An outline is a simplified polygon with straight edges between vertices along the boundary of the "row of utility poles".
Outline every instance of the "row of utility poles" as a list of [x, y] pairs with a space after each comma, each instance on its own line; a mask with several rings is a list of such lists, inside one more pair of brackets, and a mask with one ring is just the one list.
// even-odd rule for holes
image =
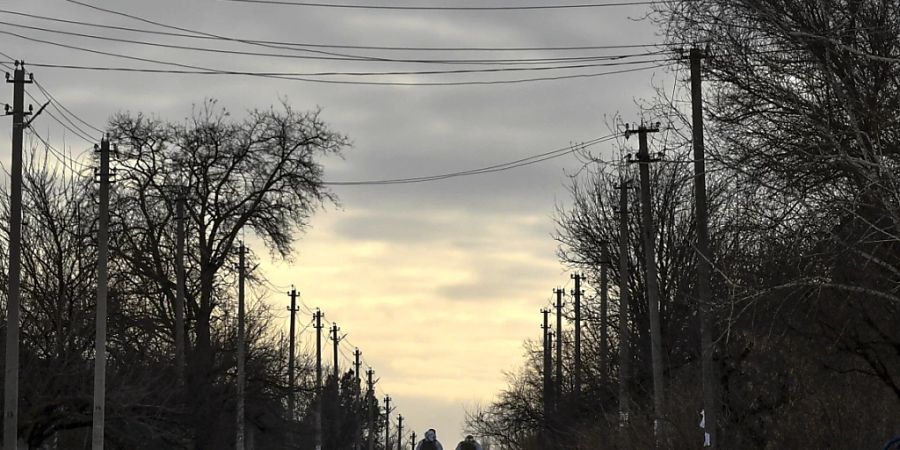
[[[553, 426], [550, 422], [553, 411], [558, 411], [563, 400], [563, 388], [562, 384], [563, 376], [563, 333], [562, 324], [565, 290], [561, 288], [555, 288], [552, 292], [557, 296], [554, 304], [556, 316], [556, 327], [555, 332], [549, 323], [549, 315], [554, 312], [550, 309], [542, 309], [543, 323], [541, 327], [543, 331], [543, 382], [544, 392], [542, 408], [544, 413], [545, 429], [549, 430]], [[574, 281], [575, 286], [571, 293], [574, 299], [574, 336], [573, 387], [568, 406], [577, 410], [581, 391], [581, 374], [582, 370], [581, 345], [581, 308], [583, 295], [582, 284], [584, 276], [580, 274], [574, 274], [570, 276]], [[554, 369], [553, 342], [554, 336], [556, 340], [555, 377], [552, 373]]]
[[[713, 359], [714, 350], [709, 309], [711, 301], [709, 282], [711, 267], [711, 253], [709, 248], [703, 124], [701, 67], [704, 51], [695, 48], [687, 52], [691, 70], [692, 126], [695, 201], [697, 269], [696, 278], [697, 313], [700, 320], [702, 403], [704, 422], [703, 447], [714, 449], [718, 447], [717, 423], [720, 403]], [[645, 269], [644, 277], [650, 324], [653, 409], [653, 427], [657, 448], [671, 448], [671, 441], [665, 404], [663, 346], [660, 322], [658, 276], [655, 253], [655, 227], [653, 221], [649, 164], [660, 161], [649, 154], [647, 134], [659, 132], [659, 123], [649, 126], [641, 123], [636, 129], [626, 125], [625, 138], [637, 134], [639, 147], [636, 159], [629, 158], [629, 163], [637, 163], [639, 167], [641, 222], [641, 236]], [[631, 415], [631, 396], [629, 390], [631, 367], [629, 316], [631, 308], [629, 304], [628, 191], [633, 181], [624, 178], [616, 187], [620, 191], [619, 214], [619, 271], [618, 346], [619, 360], [618, 387], [619, 421], [622, 426], [627, 426]], [[556, 372], [554, 381], [551, 352], [554, 335], [548, 323], [549, 309], [542, 309], [543, 321], [543, 407], [546, 430], [550, 429], [551, 410], [558, 406], [562, 395], [562, 289], [555, 289], [556, 299]], [[606, 244], [602, 242], [600, 276], [600, 362], [602, 382], [607, 383], [609, 337], [607, 328], [608, 312], [608, 267], [612, 264]], [[573, 402], [577, 402], [582, 385], [581, 374], [581, 287], [582, 275], [574, 273], [574, 321]], [[569, 406], [577, 408], [577, 403]]]
[[[19, 329], [20, 325], [22, 193], [23, 170], [22, 158], [24, 131], [48, 104], [43, 105], [35, 115], [24, 109], [25, 85], [33, 83], [33, 74], [26, 75], [24, 61], [15, 61], [13, 75], [6, 74], [7, 82], [13, 83], [13, 102], [12, 109], [7, 105], [7, 115], [12, 115], [12, 149], [10, 175], [10, 206], [9, 257], [6, 351], [4, 377], [3, 448], [16, 449], [26, 445], [18, 436]], [[95, 171], [95, 180], [99, 185], [97, 284], [95, 335], [94, 391], [92, 405], [92, 450], [102, 450], [104, 445], [105, 415], [108, 269], [109, 189], [113, 174], [109, 166], [110, 141], [104, 138], [95, 149], [100, 155], [100, 169]]]
[[[4, 378], [4, 449], [18, 446], [18, 390], [22, 193], [22, 158], [23, 132], [30, 124], [24, 106], [24, 88], [33, 78], [26, 79], [24, 64], [17, 61], [12, 79], [7, 75], [7, 81], [13, 84], [12, 127], [8, 295], [6, 354]], [[703, 52], [698, 49], [690, 49], [691, 80], [698, 260], [697, 283], [698, 313], [700, 318], [703, 396], [706, 430], [705, 445], [711, 449], [717, 446], [716, 426], [719, 403], [713, 365], [712, 325], [709, 320], [709, 283], [711, 254], [709, 248], [702, 117], [702, 91], [700, 75]], [[660, 131], [658, 125], [650, 127], [641, 124], [636, 130], [626, 129], [625, 138], [638, 133], [639, 151], [635, 162], [639, 164], [642, 225], [641, 235], [644, 247], [646, 290], [649, 305], [653, 386], [654, 430], [659, 446], [667, 446], [662, 344], [659, 311], [659, 294], [650, 195], [649, 164], [658, 160], [650, 157], [647, 147], [647, 134]], [[105, 414], [106, 334], [109, 185], [111, 181], [109, 166], [109, 140], [103, 139], [100, 145], [100, 171], [96, 174], [100, 187], [100, 216], [98, 234], [98, 273], [92, 449], [103, 449]], [[619, 366], [619, 404], [621, 421], [627, 423], [630, 413], [630, 397], [627, 385], [630, 374], [629, 333], [628, 328], [627, 191], [629, 180], [621, 182], [620, 213]], [[176, 205], [177, 227], [176, 363], [179, 383], [183, 382], [184, 368], [184, 199], [180, 195]], [[557, 357], [556, 384], [551, 382], [551, 351], [553, 335], [548, 323], [549, 310], [544, 310], [544, 361], [545, 417], [549, 417], [550, 403], [560, 399], [562, 371], [561, 313], [563, 292], [557, 288]], [[238, 410], [236, 446], [244, 449], [243, 392], [244, 385], [244, 247], [240, 246], [240, 257], [238, 331]], [[574, 305], [575, 321], [574, 378], [573, 399], [578, 400], [581, 388], [581, 274], [575, 274]], [[291, 306], [288, 410], [293, 420], [295, 412], [295, 334], [296, 290], [291, 290]], [[606, 331], [608, 255], [605, 248], [601, 272], [601, 333], [602, 367], [606, 367], [608, 336]], [[316, 322], [316, 390], [322, 394], [321, 311], [313, 315]], [[322, 447], [321, 401], [315, 413], [316, 447]], [[338, 382], [338, 326], [332, 328], [335, 378]], [[390, 397], [386, 399], [386, 445], [390, 443]], [[369, 368], [368, 398], [374, 399], [372, 373]], [[369, 405], [367, 423], [373, 426], [373, 413]], [[370, 432], [369, 449], [375, 447]]]
[[[12, 115], [12, 149], [10, 175], [9, 261], [3, 419], [3, 449], [22, 448], [26, 443], [18, 435], [18, 405], [22, 198], [23, 163], [22, 158], [24, 131], [47, 104], [36, 112], [24, 108], [25, 85], [33, 83], [33, 76], [26, 74], [24, 62], [16, 61], [12, 78], [7, 73], [7, 81], [13, 84], [13, 106], [6, 108], [6, 115]], [[99, 186], [99, 199], [96, 321], [91, 443], [92, 450], [102, 450], [104, 446], [106, 398], [106, 369], [108, 265], [109, 191], [115, 171], [110, 169], [110, 142], [105, 136], [95, 148], [99, 153], [100, 167], [93, 175]], [[185, 374], [185, 328], [184, 324], [185, 272], [185, 215], [186, 201], [183, 190], [176, 195], [176, 239], [175, 358], [177, 385], [183, 386]], [[237, 342], [236, 417], [236, 448], [242, 450], [246, 447], [245, 411], [246, 355], [245, 294], [246, 264], [246, 249], [242, 242], [239, 246]], [[290, 290], [290, 333], [288, 365], [288, 413], [291, 420], [296, 419], [296, 336], [297, 290]], [[314, 315], [316, 334], [316, 392], [321, 401], [322, 387], [322, 312], [317, 310]], [[374, 423], [375, 386], [374, 371], [370, 367], [367, 372], [367, 429], [374, 430], [382, 425]], [[343, 338], [338, 335], [340, 328], [334, 323], [331, 329], [335, 381], [339, 383], [339, 344]], [[317, 448], [322, 449], [322, 402], [318, 401], [315, 412], [315, 443]], [[395, 409], [390, 407], [391, 397], [386, 397], [384, 430], [387, 448], [391, 448], [390, 415]], [[355, 351], [356, 399], [360, 399], [361, 353], [357, 347]], [[403, 438], [403, 416], [398, 416], [397, 449], [401, 449]], [[374, 432], [369, 432], [368, 450], [374, 450]], [[357, 436], [353, 447], [362, 450], [361, 436]]]
[[[324, 315], [318, 308], [313, 315], [316, 338], [316, 383], [315, 390], [318, 401], [313, 412], [315, 420], [315, 443], [317, 450], [323, 447], [322, 399], [323, 392], [322, 359], [322, 331], [325, 326], [322, 322]], [[293, 287], [287, 294], [290, 298], [290, 305], [287, 309], [290, 313], [290, 328], [288, 366], [288, 408], [290, 420], [295, 420], [296, 362], [296, 334], [297, 290]], [[360, 415], [360, 423], [365, 422], [368, 438], [365, 446], [367, 450], [375, 450], [375, 430], [383, 425], [376, 423], [375, 385], [379, 381], [374, 378], [375, 371], [370, 366], [366, 371], [366, 392], [364, 409], [356, 412]], [[335, 322], [329, 330], [333, 348], [333, 376], [337, 387], [340, 388], [339, 346], [345, 337], [338, 335], [341, 329]], [[359, 348], [354, 348], [354, 364], [355, 389], [353, 394], [358, 405], [362, 397], [361, 361], [362, 353]], [[392, 397], [386, 395], [385, 400], [384, 416], [385, 448], [392, 449], [392, 441], [390, 432], [391, 414], [396, 408], [391, 407]], [[397, 449], [401, 450], [403, 441], [403, 418], [401, 414], [398, 418], [398, 430], [396, 440]], [[354, 450], [363, 450], [362, 433], [356, 433], [353, 444]], [[336, 415], [332, 426], [337, 430], [340, 426], [340, 416]], [[412, 433], [412, 441], [415, 442], [415, 433]]]

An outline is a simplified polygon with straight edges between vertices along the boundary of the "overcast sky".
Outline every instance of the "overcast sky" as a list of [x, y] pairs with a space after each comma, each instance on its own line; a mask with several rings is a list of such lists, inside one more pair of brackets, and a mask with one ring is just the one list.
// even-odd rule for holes
[[[284, 98], [297, 109], [323, 108], [323, 119], [354, 141], [344, 158], [324, 161], [328, 181], [378, 180], [448, 173], [512, 161], [608, 135], [613, 116], [637, 122], [640, 112], [634, 101], [651, 98], [654, 86], [673, 86], [671, 69], [644, 64], [588, 67], [575, 69], [427, 75], [305, 76], [309, 79], [409, 83], [512, 80], [592, 74], [637, 68], [648, 70], [617, 74], [506, 84], [439, 86], [329, 84], [239, 75], [162, 74], [43, 67], [39, 64], [174, 70], [192, 69], [56, 47], [49, 42], [171, 63], [238, 72], [365, 72], [519, 68], [535, 65], [449, 64], [445, 60], [565, 58], [639, 54], [654, 48], [520, 51], [411, 51], [317, 48], [331, 53], [393, 59], [441, 59], [441, 64], [326, 60], [239, 55], [174, 49], [60, 34], [15, 25], [173, 45], [310, 56], [323, 55], [216, 40], [146, 34], [24, 17], [8, 11], [96, 24], [183, 33], [61, 0], [23, 0], [2, 2], [0, 51], [14, 59], [24, 59], [40, 84], [77, 116], [100, 129], [116, 111], [142, 112], [177, 121], [190, 115], [193, 104], [214, 97], [238, 119], [250, 108], [266, 108]], [[570, 155], [517, 169], [417, 184], [333, 187], [341, 202], [316, 215], [289, 262], [270, 261], [261, 247], [265, 270], [274, 287], [266, 300], [283, 309], [289, 302], [284, 292], [295, 283], [306, 305], [320, 308], [349, 335], [343, 350], [348, 356], [357, 345], [380, 379], [378, 396], [391, 395], [406, 424], [419, 434], [433, 426], [446, 445], [461, 439], [465, 408], [490, 401], [505, 384], [503, 372], [516, 370], [523, 361], [523, 340], [540, 336], [540, 308], [547, 304], [553, 288], [568, 283], [569, 275], [555, 257], [556, 244], [552, 239], [554, 206], [567, 204], [567, 173], [574, 173], [581, 164]], [[506, 48], [651, 44], [661, 41], [653, 24], [639, 20], [647, 11], [647, 5], [559, 9], [486, 11], [386, 10], [277, 5], [205, 0], [84, 2], [173, 26], [231, 38], [355, 46]], [[380, 5], [508, 6], [588, 3], [571, 0], [407, 0], [382, 0]], [[35, 130], [54, 145], [79, 155], [90, 145], [45, 114], [34, 122]], [[612, 61], [556, 61], [545, 66], [600, 64], [660, 59], [649, 56]], [[612, 142], [593, 147], [596, 153], [612, 158]], [[27, 90], [41, 102], [45, 96], [31, 84]], [[312, 335], [308, 328], [300, 338], [308, 346]], [[92, 140], [101, 134], [81, 125]], [[9, 143], [9, 127], [4, 125], [1, 138]], [[10, 85], [0, 101], [11, 103]], [[307, 313], [300, 313], [301, 327], [310, 321]], [[1, 153], [3, 163], [8, 165], [9, 151]], [[376, 4], [374, 0], [353, 0], [359, 4]]]

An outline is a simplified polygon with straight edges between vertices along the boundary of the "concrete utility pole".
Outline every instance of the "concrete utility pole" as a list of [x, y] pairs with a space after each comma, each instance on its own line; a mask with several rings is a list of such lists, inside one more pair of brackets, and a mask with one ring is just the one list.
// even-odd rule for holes
[[575, 282], [575, 286], [572, 292], [574, 299], [575, 328], [574, 331], [575, 338], [574, 339], [574, 353], [573, 376], [574, 381], [573, 398], [577, 406], [581, 391], [581, 300], [583, 293], [581, 287], [581, 282], [584, 276], [576, 273], [570, 276]]
[[290, 314], [289, 329], [289, 345], [288, 368], [288, 417], [292, 422], [295, 418], [295, 385], [296, 381], [295, 376], [295, 365], [296, 325], [296, 313], [298, 309], [296, 305], [297, 292], [293, 285], [288, 295], [290, 296], [290, 305], [288, 309]]
[[[556, 418], [551, 411], [551, 415], [546, 418], [547, 428], [547, 432], [544, 437], [546, 445], [550, 446], [551, 440], [550, 431], [556, 429]], [[554, 334], [552, 330], [549, 330], [547, 334], [547, 354], [548, 362], [548, 375], [552, 365], [552, 350]], [[551, 378], [550, 382], [551, 386], [551, 390], [550, 392], [551, 398], [548, 402], [551, 406], [556, 403], [553, 397], [553, 381]]]
[[374, 408], [373, 408], [375, 400], [373, 374], [374, 376], [374, 370], [370, 367], [367, 371], [367, 402], [366, 400], [367, 408], [368, 450], [375, 450], [375, 444], [376, 428], [374, 420]]
[[[361, 376], [360, 372], [361, 364], [360, 360], [361, 358], [361, 352], [357, 346], [354, 352], [355, 361], [354, 362], [354, 372], [356, 381], [355, 386], [355, 402], [356, 408], [360, 407], [361, 393]], [[354, 440], [354, 449], [358, 450], [361, 445], [361, 430], [358, 429]], [[362, 410], [356, 409], [356, 414], [358, 418]]]
[[629, 302], [629, 271], [628, 242], [628, 198], [627, 191], [631, 181], [623, 180], [617, 188], [620, 190], [619, 219], [619, 262], [620, 268], [619, 293], [619, 406], [620, 426], [626, 426], [630, 418], [630, 395], [628, 386], [630, 376], [631, 354], [630, 349], [631, 341], [628, 317], [630, 313]]
[[15, 449], [17, 444], [18, 390], [20, 306], [21, 245], [22, 201], [22, 159], [23, 133], [26, 126], [25, 116], [31, 113], [24, 111], [24, 86], [34, 80], [32, 75], [26, 81], [24, 62], [16, 61], [12, 80], [7, 72], [6, 80], [13, 83], [13, 105], [11, 113], [7, 104], [6, 115], [13, 115], [12, 140], [10, 200], [8, 296], [7, 307], [7, 329], [4, 380], [4, 448]]
[[355, 360], [354, 363], [354, 371], [356, 382], [356, 398], [359, 402], [360, 393], [360, 389], [361, 378], [360, 374], [361, 360], [361, 356], [362, 354], [359, 348], [355, 348], [354, 352], [354, 356]]
[[323, 314], [317, 309], [314, 315], [316, 332], [316, 392], [317, 404], [315, 414], [315, 446], [316, 450], [321, 450], [323, 441], [322, 430], [322, 413], [323, 409], [322, 388], [322, 354], [321, 331], [323, 327], [321, 321]]
[[694, 165], [695, 202], [697, 226], [697, 246], [698, 258], [697, 284], [698, 308], [701, 336], [701, 357], [703, 392], [703, 402], [705, 417], [705, 431], [709, 437], [708, 448], [717, 449], [717, 418], [719, 409], [717, 378], [713, 359], [714, 349], [712, 335], [713, 331], [710, 316], [711, 293], [709, 284], [712, 256], [709, 246], [708, 229], [708, 208], [705, 177], [705, 160], [703, 126], [701, 64], [704, 53], [699, 49], [690, 49]]
[[402, 444], [403, 438], [402, 440], [403, 434], [402, 435], [403, 429], [403, 416], [399, 414], [398, 419], [398, 443], [397, 450], [402, 450]]
[[245, 255], [246, 249], [242, 242], [239, 247], [238, 313], [237, 328], [237, 380], [236, 435], [236, 450], [243, 450], [245, 447], [245, 379], [246, 375], [245, 364], [245, 291], [244, 287], [245, 279]]
[[185, 225], [185, 198], [184, 187], [179, 184], [179, 190], [176, 200], [176, 220], [177, 224], [176, 233], [176, 283], [175, 312], [175, 353], [177, 382], [179, 387], [183, 387], [185, 379], [185, 338], [184, 315], [185, 291], [186, 278], [184, 257], [186, 236]]
[[391, 449], [390, 440], [390, 434], [389, 430], [390, 426], [390, 417], [391, 409], [390, 407], [391, 397], [386, 395], [385, 400], [385, 449]]
[[609, 255], [606, 241], [601, 243], [600, 294], [601, 299], [600, 306], [600, 321], [601, 331], [600, 354], [601, 352], [600, 362], [601, 380], [604, 387], [608, 384], [608, 344], [609, 340], [608, 331], [608, 277]]
[[551, 366], [551, 356], [550, 329], [548, 318], [551, 311], [548, 309], [541, 309], [543, 320], [542, 328], [543, 332], [543, 408], [545, 433], [549, 428], [549, 424], [551, 413], [551, 400], [553, 387], [552, 383]]
[[[331, 330], [331, 339], [333, 342], [333, 361], [334, 391], [334, 401], [338, 411], [341, 409], [340, 400], [340, 383], [339, 360], [339, 345], [341, 338], [337, 335], [340, 330], [336, 323], [333, 323]], [[337, 412], [333, 418], [333, 435], [340, 434], [341, 426], [341, 416], [339, 412]]]
[[658, 441], [668, 441], [661, 428], [665, 422], [664, 403], [663, 364], [661, 328], [660, 322], [658, 276], [655, 255], [655, 227], [653, 223], [650, 186], [649, 164], [657, 160], [650, 158], [647, 146], [647, 133], [659, 132], [659, 124], [649, 128], [641, 124], [637, 130], [626, 130], [626, 138], [636, 132], [639, 138], [639, 151], [637, 161], [639, 165], [641, 189], [642, 225], [642, 232], [646, 270], [646, 281], [650, 320], [651, 348], [654, 400], [654, 433]]
[[100, 186], [99, 201], [98, 248], [98, 260], [97, 265], [98, 277], [96, 315], [95, 362], [93, 409], [92, 450], [102, 450], [104, 445], [106, 368], [106, 347], [107, 331], [108, 247], [109, 205], [109, 187], [110, 181], [109, 158], [109, 141], [104, 137], [101, 141], [99, 149], [100, 155], [100, 168], [97, 174]]
[[562, 309], [564, 305], [562, 299], [564, 293], [564, 289], [557, 288], [552, 291], [556, 296], [556, 301], [555, 305], [556, 309], [556, 369], [555, 392], [554, 400], [556, 409], [559, 410], [562, 396], [562, 366], [563, 362], [562, 347]]
[[336, 386], [336, 390], [339, 390], [340, 384], [339, 359], [339, 344], [342, 339], [337, 336], [340, 329], [333, 321], [331, 331], [331, 339], [333, 342], [333, 375], [335, 380]]

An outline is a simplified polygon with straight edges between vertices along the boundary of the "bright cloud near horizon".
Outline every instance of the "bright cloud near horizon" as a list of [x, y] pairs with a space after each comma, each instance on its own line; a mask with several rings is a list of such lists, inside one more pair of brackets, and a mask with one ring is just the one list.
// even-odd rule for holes
[[[305, 304], [322, 310], [362, 352], [380, 380], [378, 393], [390, 395], [407, 428], [420, 434], [434, 426], [444, 444], [452, 446], [462, 435], [465, 409], [490, 402], [506, 384], [504, 372], [515, 371], [524, 361], [523, 341], [540, 336], [540, 308], [547, 304], [553, 288], [567, 283], [569, 276], [556, 257], [557, 244], [552, 238], [554, 208], [568, 204], [568, 177], [583, 164], [570, 155], [506, 171], [413, 184], [332, 187], [340, 202], [318, 212], [298, 241], [290, 261], [272, 261], [258, 245], [264, 275], [277, 287], [296, 285]], [[99, 129], [117, 111], [143, 112], [176, 122], [190, 115], [192, 106], [213, 97], [238, 120], [248, 109], [268, 107], [285, 99], [297, 110], [321, 108], [324, 120], [354, 141], [343, 157], [324, 160], [328, 181], [393, 179], [462, 171], [515, 160], [608, 135], [613, 118], [640, 120], [639, 100], [652, 98], [655, 87], [673, 85], [672, 67], [609, 75], [507, 84], [447, 86], [384, 86], [329, 84], [235, 75], [172, 74], [65, 69], [39, 66], [45, 64], [179, 70], [175, 67], [53, 46], [40, 40], [148, 59], [245, 72], [414, 71], [485, 67], [477, 65], [390, 63], [227, 55], [73, 36], [10, 25], [14, 24], [140, 41], [265, 53], [286, 53], [277, 49], [211, 40], [190, 39], [74, 25], [0, 12], [4, 36], [0, 52], [26, 62], [34, 77], [70, 110]], [[168, 25], [234, 38], [362, 46], [443, 47], [540, 47], [654, 44], [662, 40], [653, 24], [646, 20], [647, 5], [547, 10], [477, 11], [382, 10], [302, 7], [207, 0], [181, 1], [83, 1]], [[642, 53], [651, 49], [633, 48], [566, 51], [405, 51], [319, 48], [329, 52], [408, 59], [539, 58]], [[4, 10], [75, 21], [159, 31], [173, 31], [62, 0], [5, 1]], [[608, 72], [642, 65], [553, 70], [431, 75], [349, 76], [309, 76], [305, 78], [414, 82], [506, 80]], [[34, 122], [34, 129], [56, 146], [80, 155], [94, 143], [79, 139], [45, 114]], [[445, 0], [439, 4], [459, 6], [575, 4], [569, 0], [493, 0], [489, 2]], [[264, 299], [280, 310], [288, 306], [288, 298], [281, 288]], [[612, 158], [612, 142], [593, 147], [597, 154]], [[431, 1], [407, 0], [404, 5], [436, 5]], [[9, 127], [3, 127], [0, 138], [9, 143]], [[36, 88], [26, 87], [38, 99], [44, 98]], [[8, 151], [0, 159], [8, 166]]]

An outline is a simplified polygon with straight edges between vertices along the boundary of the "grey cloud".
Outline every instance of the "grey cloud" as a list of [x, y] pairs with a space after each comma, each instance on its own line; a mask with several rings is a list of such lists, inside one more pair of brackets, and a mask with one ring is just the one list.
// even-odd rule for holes
[[[543, 259], [536, 259], [529, 262], [512, 262], [484, 255], [484, 258], [477, 258], [477, 265], [474, 270], [478, 273], [477, 279], [470, 281], [441, 286], [437, 290], [441, 297], [458, 302], [479, 302], [488, 299], [494, 302], [516, 300], [521, 300], [523, 304], [528, 301], [534, 301], [539, 302], [541, 298], [546, 297], [544, 292], [535, 292], [532, 280], [544, 278], [553, 270], [548, 270], [548, 266], [553, 266], [552, 254]], [[546, 292], [550, 292], [552, 286], [548, 286]]]
[[[247, 109], [275, 104], [284, 96], [299, 110], [324, 106], [323, 119], [355, 141], [344, 160], [325, 160], [327, 180], [358, 180], [411, 177], [471, 169], [514, 160], [607, 134], [603, 116], [620, 112], [626, 120], [639, 116], [632, 99], [652, 96], [651, 72], [514, 85], [449, 87], [386, 87], [331, 85], [238, 76], [174, 75], [81, 71], [30, 67], [39, 81], [82, 118], [100, 127], [119, 109], [156, 114], [177, 122], [191, 113], [191, 105], [207, 97], [216, 98], [238, 118]], [[422, 295], [420, 306], [463, 309], [474, 304], [463, 300], [488, 297], [535, 310], [533, 336], [539, 335], [537, 308], [549, 295], [553, 285], [535, 287], [536, 280], [561, 279], [549, 239], [552, 223], [549, 217], [556, 203], [566, 201], [564, 170], [575, 171], [580, 164], [569, 156], [514, 170], [421, 184], [364, 187], [334, 187], [344, 209], [327, 211], [338, 217], [326, 238], [341, 241], [377, 240], [393, 246], [439, 243], [470, 254], [474, 280], [435, 287], [435, 291]], [[641, 16], [640, 8], [605, 8], [594, 10], [533, 13], [396, 13], [207, 2], [153, 1], [95, 3], [172, 24], [235, 37], [318, 43], [426, 46], [536, 46], [631, 44], [658, 41], [651, 24], [630, 22], [626, 16]], [[254, 58], [189, 52], [72, 38], [68, 42], [101, 50], [212, 67], [253, 71], [420, 70], [431, 67], [418, 64], [346, 63], [293, 59]], [[463, 418], [462, 404], [425, 397], [394, 397], [413, 430], [435, 427], [446, 444], [459, 435]], [[42, 63], [165, 68], [161, 66], [72, 51], [5, 37], [3, 51], [14, 57]], [[54, 0], [16, 2], [12, 9], [74, 20], [146, 28], [153, 26]], [[402, 310], [381, 305], [364, 305], [366, 286], [358, 286], [358, 305], [340, 310], [362, 324], [387, 323], [396, 328], [421, 325]], [[549, 52], [483, 53], [392, 52], [391, 57], [548, 57]], [[388, 339], [398, 340], [389, 330], [347, 327], [361, 345], [392, 348]], [[276, 53], [282, 50], [211, 41], [187, 41], [147, 35], [139, 39]], [[451, 370], [465, 370], [466, 359], [425, 358], [433, 348], [407, 352], [423, 364], [438, 364]], [[511, 319], [496, 328], [498, 339], [519, 341], [521, 322]], [[406, 381], [387, 364], [378, 367], [385, 392]], [[53, 142], [61, 145], [63, 131], [45, 115], [35, 123], [39, 132], [51, 127]], [[386, 51], [334, 50], [338, 52], [386, 56]], [[353, 276], [342, 266], [335, 278], [345, 282]], [[419, 76], [417, 80], [464, 79], [454, 76]], [[75, 151], [92, 143], [78, 143], [69, 135], [67, 141]], [[391, 357], [386, 353], [367, 356], [376, 364]], [[518, 252], [522, 257], [512, 260], [492, 252]], [[377, 276], [403, 278], [379, 266]], [[501, 248], [493, 245], [499, 238], [518, 242]], [[9, 126], [0, 127], [0, 140], [9, 141]], [[535, 73], [510, 73], [508, 78], [525, 78]], [[486, 75], [473, 75], [465, 79], [486, 79]], [[578, 73], [607, 71], [602, 67]], [[333, 279], [317, 279], [316, 283], [327, 284]], [[541, 221], [522, 220], [539, 215]]]

